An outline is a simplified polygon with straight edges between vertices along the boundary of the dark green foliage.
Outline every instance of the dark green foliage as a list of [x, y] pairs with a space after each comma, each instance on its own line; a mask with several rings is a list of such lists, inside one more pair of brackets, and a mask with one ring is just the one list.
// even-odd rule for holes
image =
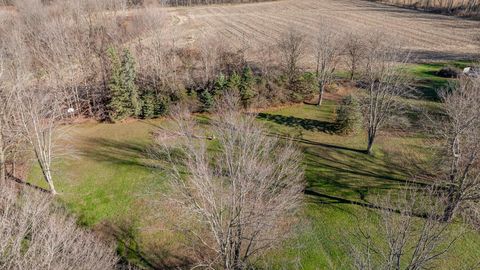
[[198, 97], [199, 97], [199, 101], [201, 102], [201, 108], [203, 112], [207, 112], [211, 110], [213, 108], [214, 104], [214, 99], [212, 95], [209, 91], [205, 90], [206, 91], [201, 92]]
[[235, 92], [240, 90], [240, 87], [242, 79], [240, 75], [238, 75], [235, 71], [229, 78], [227, 86], [228, 90], [235, 91]]
[[240, 97], [243, 105], [246, 109], [250, 104], [251, 100], [255, 95], [254, 87], [255, 85], [255, 78], [253, 72], [250, 67], [247, 67], [243, 69], [239, 88], [240, 92]]
[[229, 82], [225, 75], [222, 73], [220, 73], [220, 74], [216, 80], [215, 81], [214, 86], [214, 90], [213, 88], [215, 94], [219, 94], [226, 90], [228, 86]]
[[354, 134], [358, 132], [361, 128], [362, 122], [362, 116], [360, 106], [358, 101], [353, 95], [348, 95], [342, 99], [339, 106], [336, 111], [336, 123], [338, 132], [344, 134]]
[[108, 106], [109, 116], [110, 120], [115, 121], [122, 120], [131, 116], [140, 116], [142, 109], [142, 103], [139, 96], [138, 89], [135, 82], [136, 78], [136, 73], [134, 59], [129, 50], [124, 49], [121, 61], [116, 48], [109, 48], [107, 52], [110, 62], [110, 75], [108, 87], [110, 94], [110, 100]]
[[458, 78], [462, 73], [463, 72], [459, 69], [455, 67], [449, 66], [448, 66], [441, 68], [437, 73], [436, 71], [436, 75], [443, 78]]
[[156, 109], [156, 103], [157, 103], [155, 94], [151, 91], [146, 91], [142, 96], [142, 109], [141, 116], [146, 119], [155, 117], [156, 115], [155, 111]]
[[119, 57], [117, 50], [113, 48], [109, 48], [107, 51], [107, 54], [110, 61], [110, 76], [109, 80], [108, 87], [110, 94], [110, 100], [107, 106], [109, 113], [109, 118], [113, 121], [121, 120], [124, 119], [132, 114], [130, 103], [130, 96], [125, 87], [122, 64], [122, 62]]
[[313, 97], [313, 94], [317, 92], [319, 87], [317, 78], [314, 72], [307, 72], [305, 73], [304, 73], [294, 82], [294, 86], [292, 90], [296, 93], [300, 95], [305, 99], [309, 99]]
[[128, 49], [125, 49], [123, 53], [122, 67], [122, 71], [124, 78], [125, 91], [129, 94], [132, 113], [133, 116], [139, 116], [142, 108], [141, 101], [139, 97], [138, 88], [135, 83], [136, 77], [135, 63], [133, 57]]
[[168, 112], [168, 106], [170, 99], [166, 97], [161, 96], [157, 96], [154, 91], [149, 89], [143, 92], [141, 97], [142, 101], [141, 117], [145, 119], [157, 117], [164, 115]]

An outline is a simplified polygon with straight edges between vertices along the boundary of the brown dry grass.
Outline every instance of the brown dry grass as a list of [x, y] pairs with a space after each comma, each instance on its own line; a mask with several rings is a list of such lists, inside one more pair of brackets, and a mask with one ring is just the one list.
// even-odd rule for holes
[[186, 44], [203, 39], [220, 39], [233, 43], [239, 47], [247, 45], [252, 48], [257, 48], [265, 43], [274, 43], [283, 31], [294, 26], [310, 36], [315, 35], [321, 25], [326, 25], [337, 32], [345, 32], [352, 31], [366, 34], [375, 31], [381, 31], [386, 33], [390, 39], [396, 39], [406, 44], [413, 56], [422, 59], [455, 59], [468, 57], [479, 51], [474, 41], [475, 32], [480, 28], [480, 22], [441, 15], [424, 13], [371, 2], [356, 0], [283, 0], [285, 1], [269, 2], [254, 4], [168, 8], [166, 10], [170, 16], [170, 30], [176, 37], [176, 42]]

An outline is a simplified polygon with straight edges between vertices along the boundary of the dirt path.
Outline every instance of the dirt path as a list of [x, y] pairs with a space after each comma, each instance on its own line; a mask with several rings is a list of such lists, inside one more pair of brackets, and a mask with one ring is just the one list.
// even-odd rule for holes
[[261, 45], [266, 42], [274, 42], [282, 32], [292, 26], [296, 26], [308, 35], [313, 36], [322, 23], [337, 31], [342, 32], [352, 31], [366, 33], [380, 29], [384, 30], [390, 39], [397, 39], [405, 43], [414, 56], [420, 59], [455, 59], [468, 57], [479, 51], [474, 44], [474, 33], [480, 33], [480, 22], [447, 16], [425, 13], [359, 0], [282, 0], [282, 1], [253, 4], [175, 8], [168, 8], [167, 12], [171, 15], [172, 21], [171, 27], [179, 41], [210, 39], [217, 37], [223, 38], [234, 44], [239, 44], [247, 42], [253, 47]]

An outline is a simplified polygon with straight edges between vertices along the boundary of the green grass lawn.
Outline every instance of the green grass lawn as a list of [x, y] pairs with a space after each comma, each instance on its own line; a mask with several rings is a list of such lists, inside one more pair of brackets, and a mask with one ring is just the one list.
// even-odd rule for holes
[[[265, 261], [273, 269], [351, 269], [351, 258], [348, 253], [348, 235], [357, 228], [361, 211], [366, 211], [364, 206], [373, 203], [375, 196], [380, 196], [387, 191], [403, 187], [415, 174], [424, 170], [422, 166], [429, 157], [429, 150], [423, 146], [424, 137], [417, 133], [390, 134], [379, 137], [374, 148], [374, 156], [369, 156], [363, 153], [366, 146], [365, 135], [341, 136], [333, 133], [335, 102], [327, 100], [321, 108], [311, 105], [297, 105], [265, 111], [259, 114], [258, 121], [264, 124], [272, 135], [288, 136], [295, 140], [304, 152], [305, 175], [308, 184], [300, 224], [293, 239], [277, 250], [271, 252]], [[80, 223], [117, 239], [119, 243], [119, 252], [125, 258], [146, 268], [161, 268], [172, 264], [179, 265], [183, 263], [182, 254], [178, 254], [178, 237], [164, 229], [161, 219], [162, 214], [168, 214], [168, 209], [157, 209], [151, 199], [168, 194], [166, 183], [168, 179], [160, 170], [152, 168], [146, 151], [151, 146], [151, 133], [159, 126], [168, 125], [168, 121], [159, 119], [115, 124], [101, 124], [91, 123], [72, 126], [70, 130], [71, 144], [75, 145], [77, 155], [56, 161], [54, 174], [60, 201], [78, 217]], [[446, 257], [436, 269], [458, 269], [463, 262], [472, 263], [480, 256], [480, 238], [478, 234], [469, 234], [456, 243], [450, 256]], [[28, 181], [44, 187], [37, 168], [33, 168]], [[436, 68], [423, 65], [413, 71], [424, 74]], [[435, 103], [427, 102], [426, 106], [437, 107]], [[413, 101], [421, 104], [425, 101]]]
[[468, 61], [451, 61], [449, 62], [438, 62], [432, 63], [412, 64], [407, 66], [408, 73], [414, 78], [415, 85], [418, 90], [420, 97], [424, 99], [433, 100], [439, 100], [438, 91], [443, 89], [447, 89], [451, 86], [448, 85], [454, 80], [440, 77], [436, 73], [442, 69], [442, 68], [447, 66], [456, 68], [460, 70], [472, 64], [472, 62]]

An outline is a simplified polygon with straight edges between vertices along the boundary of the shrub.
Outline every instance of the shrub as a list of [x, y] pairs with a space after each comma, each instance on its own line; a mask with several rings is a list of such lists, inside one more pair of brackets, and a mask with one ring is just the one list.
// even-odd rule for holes
[[456, 78], [460, 76], [462, 72], [458, 69], [454, 67], [449, 66], [441, 68], [436, 74], [437, 76], [445, 78]]
[[342, 99], [339, 106], [336, 111], [336, 124], [338, 132], [344, 134], [355, 134], [360, 130], [362, 122], [362, 116], [359, 103], [357, 99], [352, 95], [348, 95]]
[[316, 76], [315, 73], [309, 72], [305, 72], [307, 73], [302, 74], [298, 79], [293, 82], [291, 90], [299, 97], [300, 101], [313, 98], [314, 92], [315, 94], [318, 90], [318, 81]]

